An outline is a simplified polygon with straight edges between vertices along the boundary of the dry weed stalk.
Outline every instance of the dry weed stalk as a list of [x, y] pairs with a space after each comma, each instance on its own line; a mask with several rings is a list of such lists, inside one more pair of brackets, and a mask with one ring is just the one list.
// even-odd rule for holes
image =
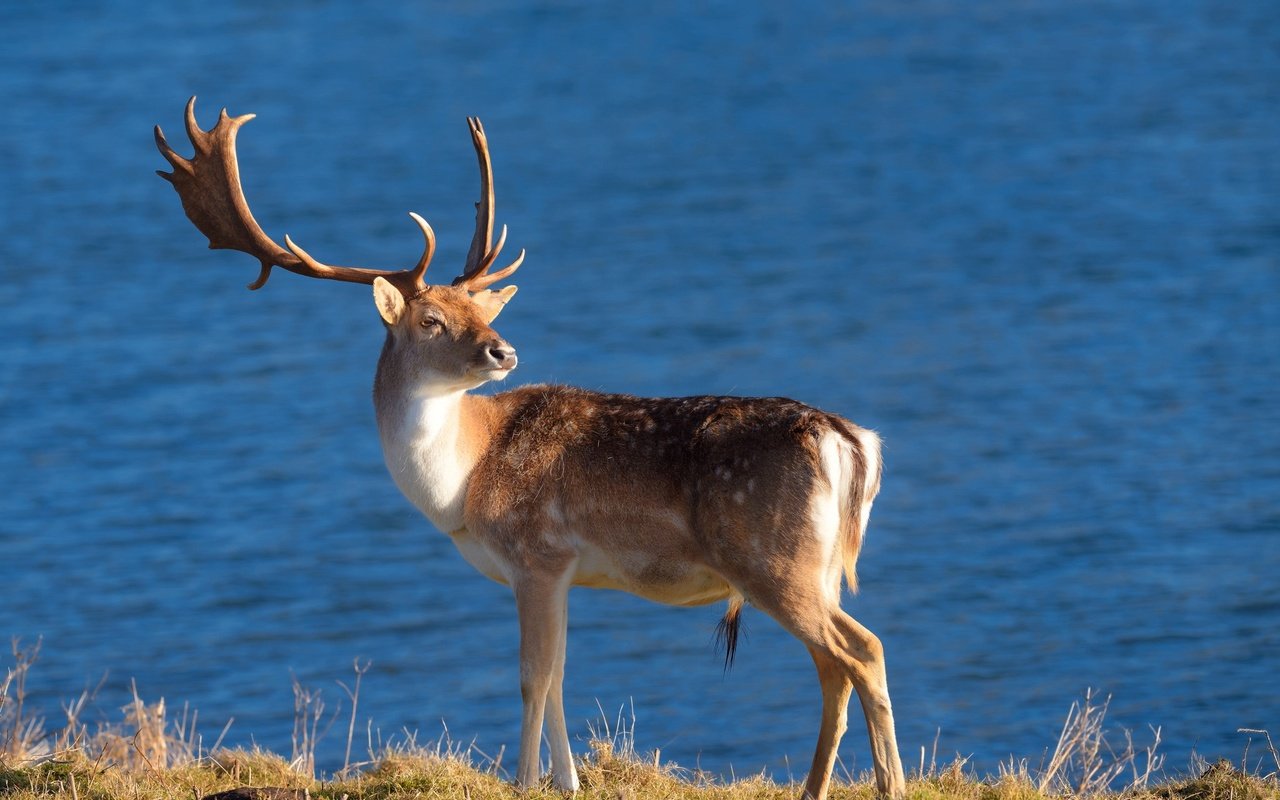
[[344, 758], [344, 762], [341, 774], [346, 774], [351, 767], [350, 757], [354, 734], [358, 704], [360, 686], [363, 675], [368, 671], [372, 664], [371, 660], [366, 660], [362, 665], [360, 659], [356, 658], [353, 663], [353, 668], [356, 676], [352, 689], [342, 682], [338, 681], [339, 686], [345, 691], [351, 702], [351, 709]]
[[290, 767], [299, 774], [314, 779], [316, 772], [316, 748], [321, 735], [318, 729], [325, 707], [321, 691], [305, 688], [294, 675], [292, 681], [295, 704]]
[[10, 641], [14, 667], [6, 669], [6, 675], [0, 683], [0, 764], [19, 766], [40, 761], [50, 756], [51, 752], [45, 732], [43, 719], [27, 717], [25, 711], [26, 697], [26, 680], [33, 664], [38, 660], [41, 641], [24, 648], [16, 637]]
[[1051, 758], [1036, 782], [1039, 792], [1047, 794], [1056, 793], [1090, 797], [1110, 792], [1113, 783], [1130, 767], [1133, 771], [1133, 778], [1126, 789], [1143, 789], [1163, 765], [1163, 756], [1156, 753], [1160, 740], [1160, 728], [1153, 728], [1153, 743], [1145, 749], [1145, 764], [1140, 766], [1131, 734], [1125, 730], [1125, 746], [1118, 751], [1109, 743], [1103, 725], [1110, 701], [1110, 695], [1098, 705], [1091, 688], [1083, 700], [1072, 703]]
[[916, 776], [917, 779], [926, 780], [935, 778], [938, 774], [937, 765], [937, 751], [941, 733], [941, 728], [937, 728], [935, 734], [930, 755], [927, 770], [925, 761], [926, 749], [923, 744], [920, 749], [920, 761], [918, 770]]
[[[619, 758], [627, 760], [638, 760], [639, 755], [636, 749], [635, 729], [636, 719], [634, 700], [630, 702], [629, 721], [624, 715], [628, 708], [620, 706], [612, 724], [602, 706], [597, 699], [596, 705], [600, 715], [598, 723], [588, 722], [588, 729], [592, 743], [607, 743], [611, 753]], [[659, 753], [655, 750], [655, 758], [659, 757]]]
[[[203, 756], [201, 739], [196, 729], [197, 715], [184, 705], [182, 715], [171, 724], [163, 697], [151, 705], [142, 700], [135, 682], [131, 682], [131, 700], [121, 710], [124, 716], [123, 722], [116, 724], [102, 724], [93, 736], [81, 736], [84, 751], [96, 754], [96, 758], [129, 771], [148, 769], [157, 772], [196, 763]], [[80, 701], [68, 710], [69, 723], [84, 731], [78, 719]]]
[[[1276, 768], [1273, 772], [1262, 776], [1265, 779], [1280, 781], [1280, 751], [1272, 741], [1269, 731], [1263, 729], [1241, 728], [1236, 732], [1245, 734], [1260, 735], [1264, 737]], [[1242, 758], [1242, 770], [1246, 773], [1250, 772], [1248, 764], [1248, 753], [1252, 738], [1246, 743], [1245, 752]], [[1259, 762], [1258, 774], [1261, 774], [1261, 762]]]
[[61, 704], [66, 720], [63, 728], [55, 737], [54, 750], [62, 752], [80, 749], [89, 738], [87, 727], [81, 720], [85, 710], [96, 695], [97, 688], [91, 690], [85, 689], [74, 702]]
[[132, 701], [124, 708], [125, 718], [125, 725], [135, 731], [132, 740], [133, 747], [142, 758], [154, 767], [168, 765], [169, 761], [165, 702], [162, 697], [156, 704], [148, 705], [142, 701], [137, 691], [136, 682], [131, 682]]

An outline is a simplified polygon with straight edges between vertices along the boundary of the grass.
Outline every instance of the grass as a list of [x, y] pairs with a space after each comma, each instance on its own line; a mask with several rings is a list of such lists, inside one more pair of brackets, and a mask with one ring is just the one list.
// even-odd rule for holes
[[[163, 700], [148, 705], [134, 692], [120, 722], [101, 724], [92, 733], [80, 718], [91, 692], [64, 706], [66, 722], [53, 732], [26, 711], [26, 678], [38, 656], [39, 644], [24, 649], [15, 641], [12, 666], [0, 682], [0, 800], [198, 800], [231, 791], [223, 800], [558, 800], [564, 795], [546, 787], [521, 794], [503, 777], [500, 760], [444, 739], [420, 746], [413, 738], [370, 746], [368, 761], [352, 764], [350, 757], [360, 678], [369, 667], [356, 662], [353, 688], [343, 687], [351, 701], [345, 766], [331, 777], [316, 779], [314, 750], [323, 707], [317, 694], [295, 684], [295, 750], [288, 758], [259, 750], [204, 748], [193, 712], [170, 717]], [[995, 775], [977, 776], [961, 758], [939, 767], [935, 751], [927, 762], [924, 749], [908, 781], [908, 800], [1046, 800], [1050, 798], [1083, 798], [1087, 800], [1280, 800], [1280, 755], [1266, 731], [1245, 731], [1267, 743], [1261, 760], [1246, 751], [1239, 766], [1223, 761], [1193, 765], [1186, 775], [1165, 776], [1156, 728], [1151, 746], [1139, 750], [1127, 731], [1121, 744], [1112, 744], [1103, 726], [1108, 704], [1090, 693], [1072, 706], [1052, 755], [1039, 767], [1011, 759]], [[796, 800], [800, 785], [776, 783], [763, 775], [728, 781], [663, 762], [658, 753], [640, 754], [634, 747], [634, 727], [621, 722], [594, 730], [589, 753], [580, 758], [581, 797], [590, 800]], [[865, 775], [835, 782], [831, 800], [874, 800], [873, 782]]]

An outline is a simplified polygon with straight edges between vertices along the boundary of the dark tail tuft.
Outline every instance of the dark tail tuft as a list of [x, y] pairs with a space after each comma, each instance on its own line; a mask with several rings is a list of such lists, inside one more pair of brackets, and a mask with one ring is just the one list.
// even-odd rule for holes
[[716, 647], [724, 649], [724, 670], [727, 674], [733, 663], [739, 639], [742, 606], [744, 601], [739, 597], [730, 600], [729, 608], [724, 616], [719, 622], [716, 629], [715, 637]]

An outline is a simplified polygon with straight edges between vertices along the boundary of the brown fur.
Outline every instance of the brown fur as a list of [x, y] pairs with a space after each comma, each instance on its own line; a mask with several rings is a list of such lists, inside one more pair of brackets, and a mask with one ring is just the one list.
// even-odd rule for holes
[[[491, 398], [501, 422], [473, 474], [467, 505], [468, 523], [484, 529], [524, 528], [547, 502], [557, 498], [570, 507], [581, 497], [591, 497], [596, 505], [611, 510], [590, 515], [603, 538], [620, 532], [639, 507], [671, 510], [688, 524], [688, 536], [652, 542], [656, 558], [693, 558], [723, 572], [748, 555], [743, 546], [761, 547], [772, 559], [794, 555], [794, 520], [806, 517], [810, 488], [818, 473], [817, 452], [819, 436], [836, 428], [833, 416], [785, 398], [690, 397], [658, 399], [602, 394], [564, 386], [526, 386]], [[531, 532], [510, 530], [516, 542]], [[745, 528], [755, 529], [748, 538], [733, 535]], [[734, 502], [737, 491], [742, 491], [742, 503]]]
[[[393, 289], [375, 290], [389, 331], [374, 387], [385, 448], [420, 429], [395, 425], [406, 414], [424, 414], [457, 434], [419, 456], [396, 454], [430, 462], [420, 475], [396, 476], [413, 500], [420, 481], [437, 474], [465, 478], [465, 497], [455, 511], [448, 499], [418, 492], [419, 501], [480, 571], [514, 588], [521, 625], [522, 693], [525, 705], [518, 783], [529, 785], [538, 776], [538, 746], [544, 719], [551, 728], [553, 773], [561, 789], [575, 786], [560, 702], [569, 585], [620, 589], [668, 604], [693, 606], [727, 599], [729, 608], [718, 628], [728, 667], [737, 648], [742, 604], [751, 602], [807, 644], [818, 667], [824, 696], [823, 726], [805, 794], [821, 800], [827, 791], [849, 696], [856, 689], [866, 712], [881, 793], [896, 796], [902, 787], [880, 642], [839, 608], [840, 575], [853, 588], [866, 511], [879, 489], [881, 460], [876, 436], [837, 416], [788, 399], [725, 397], [643, 398], [551, 385], [526, 386], [486, 397], [462, 393], [487, 379], [487, 351], [501, 340], [489, 325], [490, 315], [459, 289], [432, 287], [401, 306]], [[438, 411], [416, 410], [426, 396]]]

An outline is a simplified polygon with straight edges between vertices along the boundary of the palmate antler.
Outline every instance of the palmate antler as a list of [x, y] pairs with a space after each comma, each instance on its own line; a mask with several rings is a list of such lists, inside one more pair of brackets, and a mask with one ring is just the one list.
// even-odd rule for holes
[[[274, 265], [303, 276], [369, 284], [380, 276], [393, 284], [408, 298], [426, 288], [424, 274], [435, 252], [435, 236], [429, 224], [417, 213], [409, 213], [425, 235], [424, 251], [414, 269], [398, 271], [327, 265], [316, 260], [286, 236], [284, 249], [265, 234], [254, 218], [242, 191], [234, 142], [240, 127], [256, 116], [252, 114], [230, 117], [224, 108], [214, 128], [202, 131], [194, 118], [195, 96], [186, 104], [185, 127], [196, 153], [188, 160], [172, 150], [159, 126], [154, 129], [158, 150], [174, 168], [173, 173], [156, 172], [174, 186], [191, 221], [209, 240], [211, 249], [234, 249], [251, 255], [259, 260], [262, 269], [249, 289], [257, 289], [265, 284]], [[505, 225], [497, 246], [491, 247], [494, 201], [492, 173], [487, 144], [479, 119], [467, 118], [481, 168], [481, 199], [477, 206], [477, 227], [463, 272], [452, 284], [476, 293], [515, 271], [523, 260], [524, 250], [513, 264], [493, 274], [487, 273], [505, 242]]]

